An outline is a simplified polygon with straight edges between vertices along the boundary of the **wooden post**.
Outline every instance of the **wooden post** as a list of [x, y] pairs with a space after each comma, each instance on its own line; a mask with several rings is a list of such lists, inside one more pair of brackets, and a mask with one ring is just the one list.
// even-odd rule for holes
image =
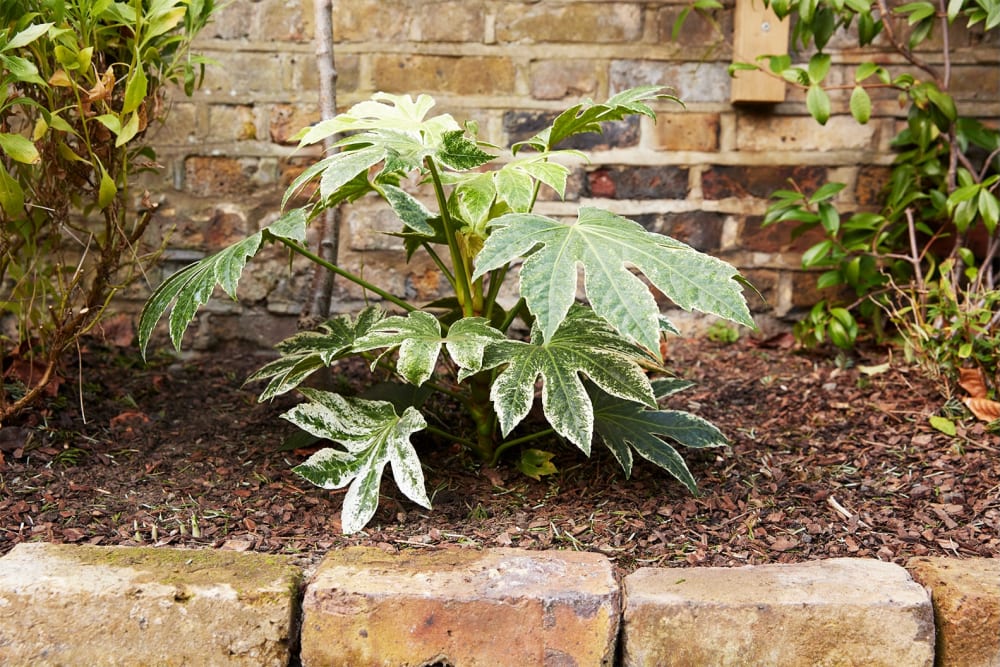
[[[761, 0], [736, 0], [734, 23], [733, 62], [757, 63], [757, 57], [763, 55], [782, 55], [788, 52], [789, 20], [780, 21], [770, 8], [765, 8]], [[785, 98], [785, 81], [762, 72], [746, 71], [736, 71], [731, 82], [731, 101], [735, 103], [742, 102], [775, 103], [783, 102]]]

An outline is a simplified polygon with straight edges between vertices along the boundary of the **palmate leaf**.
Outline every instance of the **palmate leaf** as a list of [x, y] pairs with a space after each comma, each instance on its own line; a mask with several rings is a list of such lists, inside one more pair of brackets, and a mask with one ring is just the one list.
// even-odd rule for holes
[[754, 325], [732, 266], [670, 238], [649, 232], [639, 224], [601, 209], [583, 207], [575, 224], [566, 224], [548, 217], [531, 214], [509, 214], [492, 221], [492, 230], [476, 260], [475, 279], [522, 256], [527, 256], [521, 269], [520, 289], [530, 311], [536, 317], [544, 339], [550, 340], [574, 301], [577, 284], [577, 264], [584, 267], [586, 293], [595, 312], [604, 318], [622, 334], [650, 350], [658, 350], [660, 331], [659, 309], [649, 289], [628, 267], [635, 267], [680, 308], [713, 314], [750, 327]]
[[281, 416], [316, 437], [328, 439], [340, 444], [345, 449], [323, 448], [292, 470], [315, 485], [325, 489], [338, 489], [350, 484], [342, 507], [342, 530], [346, 535], [363, 529], [374, 515], [378, 505], [381, 478], [386, 463], [390, 464], [396, 485], [412, 501], [430, 510], [431, 504], [425, 490], [423, 473], [418, 456], [409, 439], [412, 434], [425, 428], [427, 424], [417, 409], [407, 408], [400, 417], [390, 403], [343, 396], [314, 389], [301, 389], [309, 402], [298, 405]]
[[341, 315], [322, 324], [314, 331], [304, 331], [288, 338], [275, 346], [281, 356], [258, 370], [247, 379], [246, 383], [268, 379], [269, 383], [259, 397], [259, 401], [265, 401], [294, 389], [315, 371], [328, 366], [335, 360], [354, 352], [352, 347], [355, 340], [369, 331], [385, 314], [376, 307], [368, 307], [361, 311], [353, 322], [349, 315]]
[[[673, 446], [661, 438], [665, 437], [685, 446], [695, 448], [715, 447], [727, 445], [727, 439], [712, 423], [685, 411], [651, 409], [644, 405], [610, 395], [592, 387], [590, 393], [593, 402], [595, 430], [605, 444], [609, 448], [624, 470], [626, 477], [630, 476], [633, 462], [632, 449], [644, 458], [667, 471], [685, 485], [692, 493], [696, 493], [696, 483], [683, 459]], [[668, 394], [680, 387], [679, 383], [669, 389]]]
[[601, 131], [600, 123], [621, 120], [631, 115], [640, 114], [655, 118], [655, 114], [646, 103], [657, 99], [668, 99], [679, 101], [676, 97], [665, 93], [663, 86], [651, 86], [636, 87], [622, 92], [610, 98], [603, 105], [587, 100], [569, 108], [558, 116], [550, 127], [543, 130], [530, 139], [515, 145], [512, 150], [516, 153], [521, 146], [528, 145], [540, 151], [551, 150], [565, 139], [577, 134]]
[[555, 431], [589, 454], [593, 431], [594, 411], [583, 382], [581, 374], [610, 394], [654, 407], [655, 399], [648, 379], [638, 365], [639, 353], [600, 318], [587, 308], [576, 306], [568, 314], [565, 320], [549, 339], [543, 341], [536, 328], [529, 343], [506, 339], [490, 343], [485, 350], [482, 366], [483, 370], [506, 366], [496, 379], [490, 392], [505, 437], [528, 414], [534, 399], [536, 380], [542, 379], [542, 406], [544, 415]]
[[397, 372], [410, 383], [419, 386], [431, 377], [440, 354], [441, 347], [445, 346], [453, 359], [460, 366], [459, 380], [481, 370], [484, 349], [490, 342], [505, 338], [503, 334], [490, 326], [484, 318], [465, 318], [452, 324], [446, 336], [442, 335], [441, 325], [432, 314], [416, 311], [404, 316], [395, 316], [387, 318], [375, 325], [371, 331], [354, 342], [353, 350], [359, 352], [380, 348], [399, 348], [397, 367]]
[[207, 303], [217, 284], [232, 298], [236, 299], [236, 287], [247, 261], [257, 253], [265, 241], [281, 238], [303, 243], [307, 222], [304, 210], [296, 209], [282, 216], [269, 226], [215, 254], [193, 263], [169, 277], [155, 290], [146, 303], [141, 314], [138, 329], [139, 346], [144, 353], [155, 326], [167, 310], [172, 308], [169, 320], [169, 332], [173, 345], [179, 350], [183, 335], [199, 307]]
[[475, 142], [465, 137], [463, 130], [456, 130], [443, 133], [442, 142], [435, 155], [442, 164], [456, 171], [466, 171], [491, 161], [495, 156], [481, 150]]
[[440, 115], [427, 119], [426, 115], [436, 103], [429, 95], [419, 95], [415, 101], [408, 95], [394, 95], [386, 93], [375, 93], [370, 99], [356, 104], [345, 112], [331, 119], [323, 121], [308, 129], [300, 140], [303, 145], [317, 143], [328, 137], [339, 133], [375, 129], [386, 129], [430, 135], [436, 140], [446, 132], [461, 129], [453, 117], [447, 114]]

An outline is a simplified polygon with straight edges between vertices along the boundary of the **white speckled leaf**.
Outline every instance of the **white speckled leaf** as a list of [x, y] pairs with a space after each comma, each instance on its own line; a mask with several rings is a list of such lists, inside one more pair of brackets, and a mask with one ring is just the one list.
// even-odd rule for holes
[[628, 267], [634, 267], [681, 308], [709, 313], [749, 326], [753, 323], [733, 267], [670, 238], [649, 232], [637, 223], [601, 209], [583, 207], [573, 225], [534, 214], [508, 214], [493, 221], [492, 231], [477, 258], [474, 279], [527, 254], [520, 275], [521, 292], [547, 341], [554, 334], [574, 301], [578, 264], [584, 267], [586, 294], [595, 312], [605, 319], [623, 335], [652, 351], [658, 350], [660, 327], [659, 309], [647, 286]]
[[486, 348], [483, 361], [483, 369], [506, 366], [496, 379], [490, 392], [505, 437], [526, 416], [532, 405], [537, 379], [542, 378], [542, 406], [545, 417], [557, 432], [589, 454], [593, 430], [594, 411], [581, 377], [585, 376], [610, 394], [655, 407], [655, 401], [649, 380], [636, 362], [638, 352], [589, 309], [577, 306], [570, 310], [565, 320], [547, 341], [535, 335], [530, 343], [512, 340], [492, 342]]
[[301, 389], [310, 402], [296, 406], [281, 416], [313, 435], [340, 443], [346, 450], [323, 449], [292, 470], [320, 488], [337, 489], [349, 484], [342, 511], [342, 529], [346, 535], [359, 531], [370, 521], [377, 508], [381, 477], [386, 463], [391, 464], [395, 482], [404, 495], [423, 507], [430, 508], [431, 504], [424, 487], [424, 479], [420, 461], [409, 439], [412, 434], [426, 427], [426, 422], [417, 410], [408, 407], [400, 417], [389, 402], [365, 400], [313, 389]]
[[484, 347], [489, 341], [504, 337], [501, 333], [488, 325], [484, 318], [468, 318], [455, 322], [449, 329], [447, 336], [442, 335], [440, 324], [436, 318], [426, 312], [416, 311], [404, 316], [388, 317], [354, 343], [354, 351], [365, 351], [380, 348], [399, 348], [397, 370], [408, 382], [418, 386], [430, 378], [437, 363], [442, 345], [446, 346], [449, 353], [462, 370], [461, 378], [479, 371]]

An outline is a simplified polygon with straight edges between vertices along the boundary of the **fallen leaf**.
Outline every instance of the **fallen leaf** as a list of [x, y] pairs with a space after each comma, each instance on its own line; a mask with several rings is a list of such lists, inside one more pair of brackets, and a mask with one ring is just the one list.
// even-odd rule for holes
[[151, 422], [150, 419], [145, 413], [138, 411], [124, 411], [111, 419], [110, 424], [111, 428], [120, 427], [132, 428], [132, 426]]
[[960, 378], [958, 384], [969, 394], [971, 398], [986, 398], [988, 392], [983, 373], [980, 368], [962, 368], [959, 372]]
[[783, 552], [797, 547], [800, 545], [799, 541], [792, 538], [784, 537], [778, 537], [770, 547], [773, 551]]
[[798, 344], [793, 334], [788, 332], [783, 332], [771, 336], [761, 341], [752, 341], [750, 342], [760, 348], [767, 349], [779, 349], [786, 350], [794, 348]]
[[993, 422], [1000, 418], [1000, 403], [983, 397], [970, 397], [962, 400], [972, 413], [979, 419], [986, 422]]
[[946, 417], [936, 416], [930, 416], [929, 421], [930, 425], [937, 430], [945, 434], [953, 437], [956, 435], [957, 431], [955, 423]]

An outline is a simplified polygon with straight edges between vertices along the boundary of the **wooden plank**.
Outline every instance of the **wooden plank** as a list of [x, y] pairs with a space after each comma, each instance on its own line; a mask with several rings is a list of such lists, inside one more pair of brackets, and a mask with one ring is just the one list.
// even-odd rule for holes
[[[736, 0], [734, 22], [733, 61], [755, 63], [760, 55], [781, 55], [788, 52], [789, 20], [780, 21], [770, 8], [765, 8], [761, 0]], [[761, 72], [737, 71], [731, 82], [731, 102], [745, 102], [777, 103], [785, 100], [785, 81]]]

